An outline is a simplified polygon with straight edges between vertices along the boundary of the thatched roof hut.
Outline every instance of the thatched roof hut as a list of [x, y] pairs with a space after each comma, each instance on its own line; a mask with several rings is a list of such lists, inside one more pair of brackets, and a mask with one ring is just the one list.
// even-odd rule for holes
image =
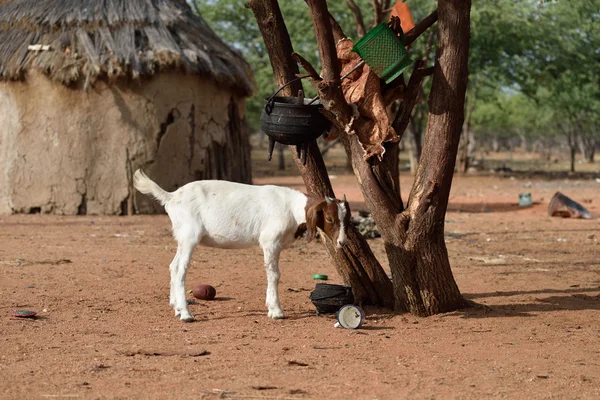
[[249, 182], [251, 178], [244, 98], [255, 90], [251, 70], [239, 53], [222, 42], [201, 17], [195, 16], [184, 0], [0, 0], [0, 213], [27, 212], [51, 212], [63, 214], [101, 213], [106, 214], [153, 211], [154, 205], [132, 191], [130, 174], [140, 166], [166, 188], [173, 189], [191, 180], [212, 178]]

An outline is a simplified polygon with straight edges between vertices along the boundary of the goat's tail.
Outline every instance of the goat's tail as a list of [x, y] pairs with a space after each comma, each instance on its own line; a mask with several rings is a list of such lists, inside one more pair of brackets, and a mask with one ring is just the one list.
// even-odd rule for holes
[[133, 184], [135, 188], [139, 191], [144, 194], [150, 194], [164, 206], [168, 201], [171, 198], [172, 194], [164, 190], [157, 184], [148, 177], [139, 169], [134, 173], [133, 180]]

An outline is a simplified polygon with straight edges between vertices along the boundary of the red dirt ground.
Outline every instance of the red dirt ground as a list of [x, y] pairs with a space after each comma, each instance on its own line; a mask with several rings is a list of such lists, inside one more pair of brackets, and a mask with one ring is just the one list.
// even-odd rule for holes
[[[455, 177], [446, 224], [447, 244], [456, 281], [465, 296], [492, 309], [470, 309], [424, 318], [366, 307], [367, 318], [361, 330], [334, 329], [334, 316], [317, 316], [308, 297], [315, 284], [310, 275], [317, 272], [329, 275], [331, 283], [341, 283], [321, 244], [299, 241], [282, 255], [280, 292], [286, 320], [268, 320], [264, 303], [266, 281], [260, 248], [233, 251], [197, 248], [188, 276], [187, 289], [200, 282], [215, 285], [218, 297], [212, 301], [197, 301], [190, 306], [198, 321], [187, 325], [176, 319], [168, 303], [169, 283], [168, 266], [176, 250], [166, 215], [125, 217], [20, 215], [0, 218], [0, 399], [72, 398], [97, 399], [213, 399], [220, 398], [309, 399], [466, 399], [499, 398], [524, 399], [600, 399], [600, 184], [592, 180], [556, 181], [477, 176]], [[593, 221], [547, 217], [547, 203], [557, 190], [580, 202], [594, 214]], [[364, 207], [353, 176], [339, 175], [332, 180], [338, 194], [346, 192], [355, 210]], [[258, 184], [273, 183], [303, 188], [298, 177], [256, 178]], [[10, 317], [14, 309], [37, 310], [39, 319], [25, 320]], [[532, 192], [535, 204], [527, 209], [517, 206], [519, 192]], [[369, 242], [387, 270], [381, 238]], [[402, 179], [402, 188], [409, 188], [411, 177]]]

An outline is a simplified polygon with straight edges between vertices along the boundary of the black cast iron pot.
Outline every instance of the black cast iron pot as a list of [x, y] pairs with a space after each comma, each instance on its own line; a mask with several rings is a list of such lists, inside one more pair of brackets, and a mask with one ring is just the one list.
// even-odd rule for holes
[[299, 145], [316, 139], [329, 129], [331, 123], [318, 111], [323, 107], [318, 100], [309, 105], [310, 99], [302, 99], [304, 104], [298, 104], [298, 97], [287, 97], [277, 96], [271, 98], [265, 99], [265, 106], [261, 115], [260, 122], [261, 128], [265, 134], [275, 141], [287, 145]]

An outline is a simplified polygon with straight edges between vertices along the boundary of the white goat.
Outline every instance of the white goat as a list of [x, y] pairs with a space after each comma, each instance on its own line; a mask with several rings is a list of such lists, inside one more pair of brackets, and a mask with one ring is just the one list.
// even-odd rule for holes
[[267, 277], [266, 303], [269, 317], [276, 319], [284, 317], [278, 297], [279, 270], [278, 263], [281, 251], [308, 229], [308, 242], [316, 236], [318, 227], [331, 239], [337, 241], [338, 249], [344, 243], [350, 218], [349, 206], [345, 199], [319, 198], [308, 197], [301, 192], [284, 187], [272, 186], [255, 186], [225, 181], [205, 180], [190, 183], [173, 192], [166, 192], [141, 171], [137, 170], [134, 175], [134, 187], [143, 194], [150, 194], [164, 206], [171, 220], [173, 233], [178, 245], [177, 252], [170, 266], [171, 285], [170, 294], [170, 303], [181, 320], [188, 322], [194, 319], [188, 308], [185, 293], [185, 283], [186, 273], [194, 247], [199, 243], [204, 246], [231, 249], [247, 248], [257, 244], [263, 248]]

